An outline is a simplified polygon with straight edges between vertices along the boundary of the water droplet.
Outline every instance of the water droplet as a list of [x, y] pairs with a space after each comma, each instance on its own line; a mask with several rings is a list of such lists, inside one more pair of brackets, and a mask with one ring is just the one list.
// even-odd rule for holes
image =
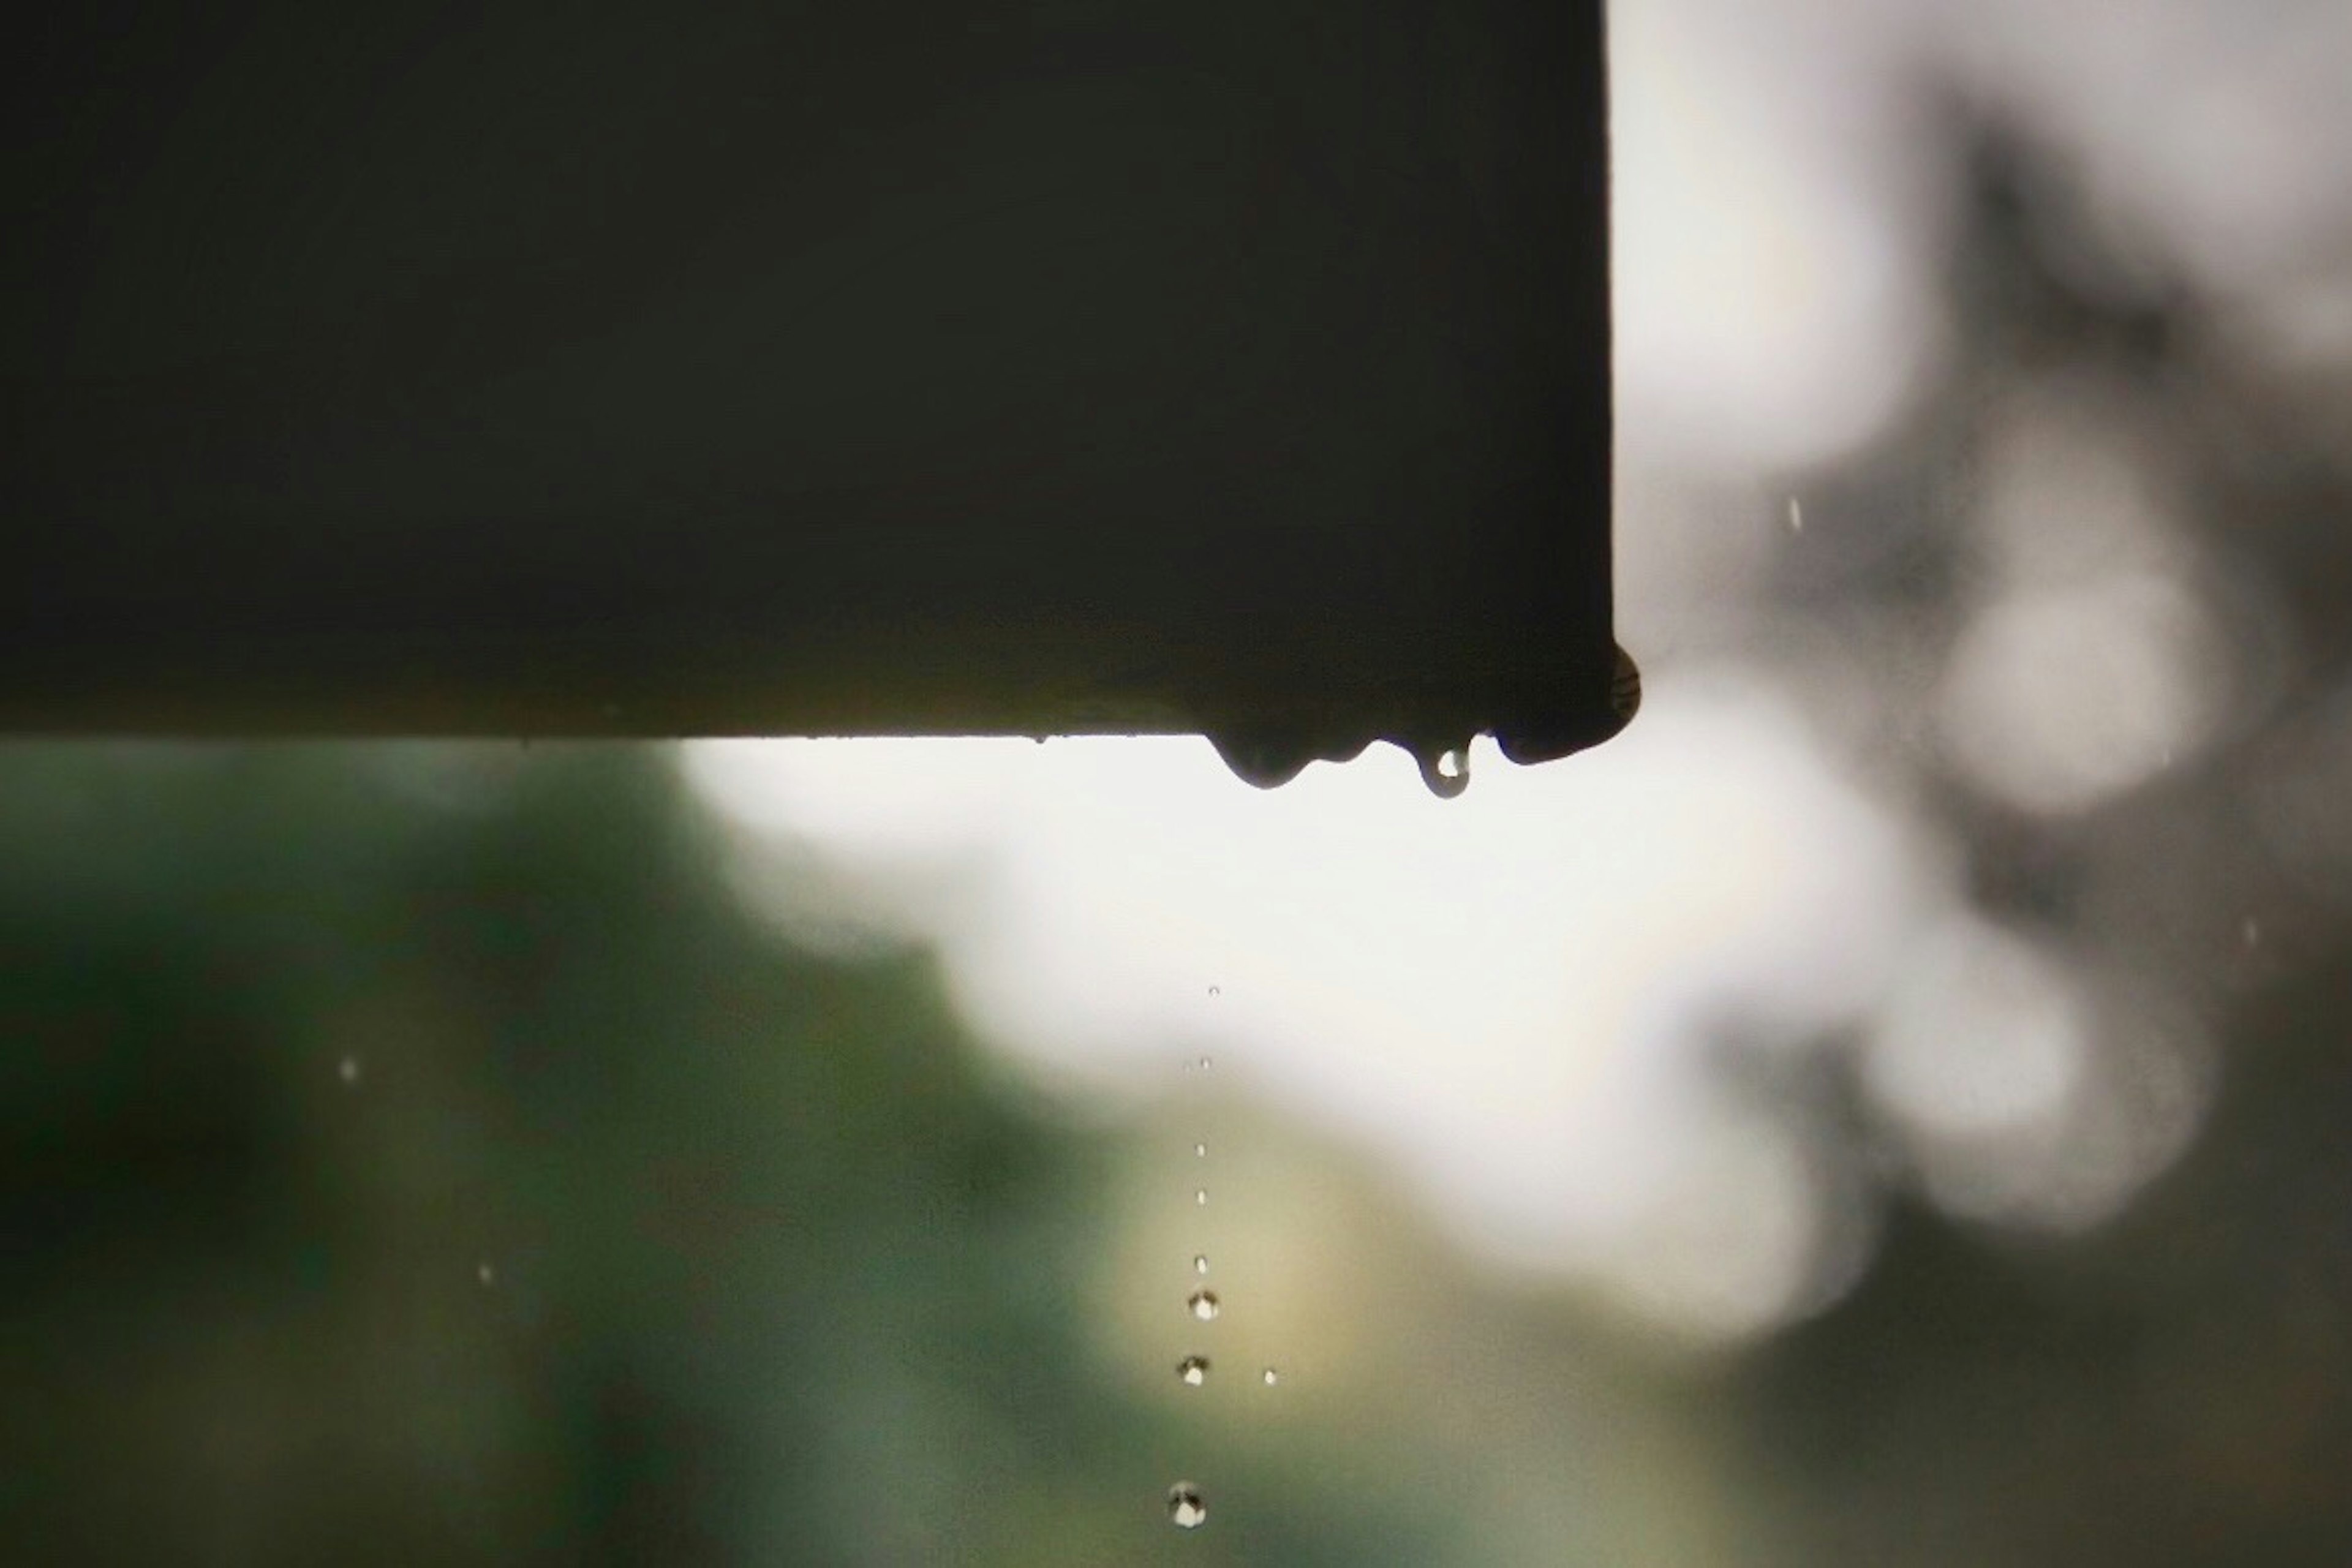
[[1206, 1506], [1200, 1490], [1191, 1482], [1180, 1482], [1170, 1489], [1168, 1496], [1168, 1509], [1171, 1521], [1181, 1529], [1196, 1529], [1205, 1521], [1207, 1515]]
[[1208, 986], [1208, 995], [1213, 998], [1220, 997], [1222, 994], [1221, 986], [1214, 984]]
[[1196, 1158], [1205, 1158], [1208, 1150], [1205, 1142], [1197, 1142], [1193, 1146], [1193, 1152]]
[[1202, 1321], [1214, 1321], [1221, 1311], [1220, 1300], [1213, 1291], [1204, 1289], [1194, 1291], [1188, 1299], [1187, 1305], [1192, 1316]]
[[338, 1066], [338, 1074], [341, 1080], [346, 1086], [355, 1086], [361, 1077], [361, 1063], [355, 1056], [344, 1056]]
[[486, 1288], [495, 1283], [495, 1269], [491, 1263], [486, 1260], [478, 1265], [477, 1277], [479, 1283]]
[[1456, 798], [1466, 789], [1469, 777], [1468, 756], [1466, 747], [1456, 745], [1433, 752], [1423, 752], [1416, 758], [1423, 781], [1432, 793], [1444, 799]]
[[1276, 1368], [1268, 1366], [1262, 1372], [1262, 1381], [1265, 1385], [1269, 1387], [1276, 1385], [1279, 1381], [1279, 1374]]
[[1619, 647], [1615, 654], [1610, 693], [1612, 710], [1621, 725], [1630, 722], [1640, 708], [1642, 697], [1642, 684], [1639, 669], [1622, 649]]
[[1198, 1058], [1197, 1064], [1199, 1069], [1205, 1072], [1213, 1069], [1213, 1059], [1206, 1054]]
[[1208, 1194], [1205, 1188], [1196, 1189], [1195, 1195], [1195, 1201], [1196, 1206], [1205, 1206], [1209, 1200]]
[[1246, 784], [1260, 789], [1272, 789], [1290, 781], [1316, 758], [1314, 745], [1303, 736], [1271, 733], [1212, 733], [1207, 736], [1229, 768]]
[[2261, 926], [2253, 916], [2246, 916], [2242, 923], [2242, 935], [2243, 945], [2250, 950], [2259, 945], [2262, 936]]
[[1203, 1385], [1211, 1363], [1205, 1356], [1196, 1355], [1186, 1355], [1177, 1365], [1176, 1371], [1180, 1381], [1188, 1386], [1198, 1387]]
[[1791, 532], [1802, 532], [1804, 524], [1801, 504], [1798, 498], [1791, 496], [1788, 502], [1788, 525]]
[[1192, 1268], [1196, 1276], [1205, 1276], [1209, 1268], [1209, 1262], [1205, 1255], [1195, 1255], [1192, 1260]]

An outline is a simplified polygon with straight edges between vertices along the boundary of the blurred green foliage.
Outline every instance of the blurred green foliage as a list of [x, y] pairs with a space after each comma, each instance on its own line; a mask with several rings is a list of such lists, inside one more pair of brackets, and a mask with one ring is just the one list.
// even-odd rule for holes
[[657, 753], [574, 748], [15, 748], [0, 769], [0, 1184], [7, 1275], [6, 1375], [23, 1452], [1, 1473], [15, 1545], [40, 1562], [1096, 1561], [1040, 1552], [1036, 1510], [1118, 1460], [1136, 1422], [1087, 1386], [1066, 1310], [1070, 1271], [1088, 1243], [1088, 1146], [984, 1085], [921, 955], [826, 963], [793, 951], [741, 913], [712, 872], [717, 846]]
[[660, 748], [493, 745], [206, 746], [15, 745], [0, 755], [0, 1194], [9, 1444], [0, 1490], [11, 1559], [29, 1562], [1064, 1563], [1426, 1562], [1443, 1515], [1422, 1498], [1355, 1495], [1310, 1444], [1214, 1499], [1219, 1522], [1258, 1496], [1256, 1527], [1179, 1536], [1161, 1511], [1189, 1429], [1105, 1368], [1083, 1281], [1103, 1251], [1117, 1136], [1075, 1130], [988, 1069], [951, 1016], [932, 960], [914, 950], [826, 958], [798, 951], [736, 900], [719, 869], [730, 847]]
[[[1689, 1360], [1561, 1295], [1507, 1287], [1468, 1269], [1367, 1173], [1312, 1154], [1288, 1182], [1323, 1220], [1288, 1227], [1329, 1282], [1322, 1373], [1219, 1426], [1155, 1364], [1111, 1365], [1098, 1285], [1136, 1176], [1135, 1130], [1081, 1130], [994, 1072], [962, 1034], [920, 952], [823, 957], [796, 950], [729, 892], [726, 840], [658, 750], [564, 746], [172, 747], [17, 746], [0, 758], [0, 1215], [8, 1448], [0, 1480], [10, 1560], [31, 1562], [1535, 1564], [2336, 1563], [2352, 1559], [2352, 1276], [2343, 963], [2319, 963], [2249, 1011], [2228, 1089], [2202, 1142], [2119, 1224], [2067, 1243], [2002, 1241], [1896, 1201], [1878, 1261], [1855, 1291], [1818, 1320], [1748, 1352]], [[1170, 1529], [1164, 1488], [1181, 1475], [1209, 1486], [1209, 1527]], [[1264, 1152], [1295, 1133], [1228, 1119], [1228, 1142]]]

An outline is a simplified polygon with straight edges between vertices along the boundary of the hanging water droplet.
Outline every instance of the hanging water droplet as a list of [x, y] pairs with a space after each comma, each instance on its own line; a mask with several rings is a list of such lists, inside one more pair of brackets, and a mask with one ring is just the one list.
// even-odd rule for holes
[[1209, 1200], [1206, 1188], [1196, 1189], [1195, 1195], [1195, 1201], [1196, 1206], [1205, 1206]]
[[361, 1077], [361, 1064], [356, 1057], [348, 1055], [342, 1058], [338, 1067], [338, 1076], [345, 1086], [355, 1086]]
[[1467, 749], [1463, 746], [1451, 746], [1437, 752], [1423, 753], [1416, 758], [1423, 781], [1432, 793], [1444, 799], [1457, 798], [1467, 787], [1469, 774]]
[[1187, 1305], [1192, 1316], [1202, 1321], [1214, 1321], [1221, 1311], [1221, 1304], [1214, 1291], [1203, 1289], [1195, 1291], [1188, 1299]]
[[1207, 737], [1232, 771], [1244, 782], [1258, 789], [1272, 789], [1288, 782], [1315, 759], [1315, 748], [1302, 736], [1263, 732], [1210, 733]]
[[1192, 1268], [1196, 1276], [1205, 1276], [1209, 1268], [1209, 1262], [1205, 1255], [1195, 1255], [1192, 1260]]
[[1203, 1384], [1211, 1363], [1206, 1357], [1195, 1354], [1186, 1356], [1180, 1361], [1176, 1369], [1180, 1381], [1188, 1386], [1198, 1387]]
[[1205, 1503], [1199, 1489], [1191, 1482], [1180, 1482], [1170, 1489], [1168, 1496], [1168, 1510], [1171, 1521], [1181, 1529], [1196, 1529], [1204, 1522], [1207, 1516]]
[[1622, 725], [1630, 722], [1639, 710], [1642, 700], [1642, 683], [1639, 669], [1621, 647], [1616, 653], [1610, 691], [1611, 709]]
[[1279, 1381], [1278, 1370], [1269, 1365], [1262, 1372], [1262, 1381], [1265, 1385], [1269, 1387], [1276, 1385]]

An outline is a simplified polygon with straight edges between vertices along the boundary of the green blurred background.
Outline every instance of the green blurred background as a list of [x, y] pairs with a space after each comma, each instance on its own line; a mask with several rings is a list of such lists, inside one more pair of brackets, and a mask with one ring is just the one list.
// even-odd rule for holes
[[[795, 951], [733, 902], [717, 874], [724, 842], [661, 751], [551, 746], [205, 749], [20, 747], [0, 771], [0, 1030], [5, 1030], [6, 1510], [15, 1561], [1261, 1563], [2327, 1563], [2351, 1535], [2347, 1106], [2340, 962], [2268, 999], [2201, 1144], [2126, 1218], [2085, 1241], [2007, 1242], [1898, 1204], [1875, 1268], [1829, 1313], [1748, 1351], [1696, 1357], [1572, 1300], [1475, 1273], [1421, 1228], [1377, 1173], [1230, 1106], [1214, 1111], [1228, 1176], [1287, 1199], [1255, 1220], [1265, 1251], [1307, 1271], [1281, 1327], [1313, 1375], [1260, 1386], [1249, 1341], [1218, 1344], [1209, 1399], [1179, 1389], [1169, 1356], [1122, 1365], [1107, 1289], [1147, 1187], [1176, 1192], [1186, 1168], [1164, 1114], [1081, 1127], [995, 1075], [966, 1043], [921, 952], [824, 959]], [[1164, 1487], [1182, 1476], [1210, 1489], [1211, 1528], [1182, 1536], [1161, 1519]], [[1171, 1247], [1159, 1309], [1174, 1333], [1186, 1275]]]

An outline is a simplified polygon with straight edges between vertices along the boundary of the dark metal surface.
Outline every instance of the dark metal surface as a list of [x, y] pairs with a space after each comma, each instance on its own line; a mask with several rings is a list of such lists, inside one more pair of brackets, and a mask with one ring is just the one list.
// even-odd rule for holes
[[6, 52], [8, 243], [0, 258], [0, 729], [28, 731], [610, 734], [1204, 731], [1263, 781], [1387, 737], [1428, 755], [1486, 731], [1530, 761], [1614, 732], [1609, 558], [1610, 430], [1604, 104], [1600, 0], [1336, 5], [1321, 0], [1040, 4], [714, 7], [60, 7]]

